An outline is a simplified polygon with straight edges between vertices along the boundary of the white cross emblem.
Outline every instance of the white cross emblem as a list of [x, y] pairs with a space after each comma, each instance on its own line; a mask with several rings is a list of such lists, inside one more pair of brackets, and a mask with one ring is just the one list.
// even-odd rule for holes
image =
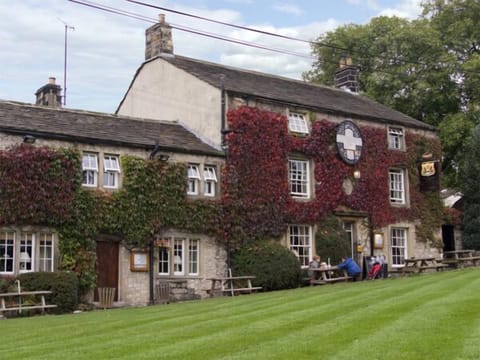
[[337, 145], [340, 155], [344, 161], [350, 164], [355, 164], [360, 159], [363, 143], [360, 131], [356, 125], [352, 122], [347, 120], [341, 123], [338, 128], [336, 138]]

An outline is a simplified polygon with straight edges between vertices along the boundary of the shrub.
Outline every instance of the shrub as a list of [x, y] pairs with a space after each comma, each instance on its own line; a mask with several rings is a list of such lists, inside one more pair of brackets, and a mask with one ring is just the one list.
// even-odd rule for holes
[[285, 247], [277, 243], [262, 241], [253, 243], [245, 245], [232, 254], [232, 271], [235, 276], [248, 275], [252, 275], [257, 277], [253, 280], [253, 286], [261, 286], [265, 291], [292, 288], [298, 287], [301, 279], [301, 269], [300, 264], [296, 256], [289, 250]]
[[342, 224], [336, 217], [331, 216], [328, 217], [318, 225], [318, 229], [315, 240], [316, 242], [316, 248], [317, 254], [321, 256], [321, 261], [327, 261], [327, 258], [330, 258], [331, 264], [335, 264], [340, 263], [342, 257], [350, 256], [351, 252], [351, 244], [346, 232], [343, 228]]
[[78, 295], [78, 279], [74, 272], [34, 272], [19, 275], [18, 278], [21, 283], [22, 290], [27, 291], [34, 291], [45, 290], [52, 291], [52, 295], [48, 295], [44, 298], [48, 304], [56, 304], [57, 308], [46, 309], [51, 313], [59, 314], [72, 312], [76, 308]]

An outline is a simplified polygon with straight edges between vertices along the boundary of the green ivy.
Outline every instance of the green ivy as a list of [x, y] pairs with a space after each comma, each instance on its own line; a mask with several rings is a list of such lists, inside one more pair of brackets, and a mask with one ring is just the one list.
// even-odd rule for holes
[[147, 248], [158, 232], [165, 229], [172, 228], [215, 236], [219, 235], [221, 210], [218, 201], [197, 200], [193, 201], [187, 199], [185, 178], [186, 164], [167, 163], [157, 160], [145, 160], [130, 156], [122, 157], [122, 168], [124, 175], [122, 188], [115, 192], [109, 192], [81, 188], [81, 154], [78, 150], [41, 148], [24, 145], [0, 152], [0, 202], [5, 205], [0, 208], [0, 224], [20, 224], [52, 226], [58, 230], [62, 269], [73, 271], [78, 275], [80, 296], [84, 295], [94, 287], [96, 282], [96, 238], [100, 232], [120, 236], [126, 248]]

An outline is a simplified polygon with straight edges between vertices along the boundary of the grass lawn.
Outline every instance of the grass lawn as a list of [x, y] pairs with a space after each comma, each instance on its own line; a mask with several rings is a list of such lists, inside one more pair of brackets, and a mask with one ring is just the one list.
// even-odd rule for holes
[[369, 359], [422, 359], [480, 359], [480, 267], [400, 278], [301, 288], [292, 290], [212, 299], [146, 307], [87, 312], [83, 314], [9, 319], [0, 321], [0, 359], [90, 359], [295, 359]]

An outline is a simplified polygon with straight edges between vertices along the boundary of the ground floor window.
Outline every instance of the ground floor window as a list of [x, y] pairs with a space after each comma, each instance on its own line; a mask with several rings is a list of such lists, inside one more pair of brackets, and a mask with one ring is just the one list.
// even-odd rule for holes
[[0, 230], [0, 274], [9, 274], [31, 272], [35, 271], [50, 272], [54, 272], [54, 233], [50, 232], [22, 231], [4, 230]]
[[158, 271], [159, 275], [199, 275], [200, 257], [200, 240], [194, 238], [172, 237], [162, 240], [163, 246], [158, 248]]
[[400, 266], [404, 265], [404, 260], [406, 256], [407, 234], [407, 229], [403, 228], [391, 228], [391, 246], [392, 266]]
[[311, 226], [297, 225], [290, 225], [288, 231], [289, 247], [291, 251], [295, 253], [299, 260], [302, 268], [306, 268], [311, 260], [312, 258], [312, 230]]

